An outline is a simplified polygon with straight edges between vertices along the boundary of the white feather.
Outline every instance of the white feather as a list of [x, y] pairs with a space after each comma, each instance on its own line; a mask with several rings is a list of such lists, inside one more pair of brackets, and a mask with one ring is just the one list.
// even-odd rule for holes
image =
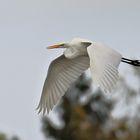
[[51, 110], [58, 101], [64, 94], [73, 82], [90, 66], [92, 77], [94, 82], [99, 85], [104, 92], [110, 92], [115, 85], [119, 77], [118, 72], [118, 67], [121, 61], [122, 57], [119, 53], [112, 49], [100, 43], [93, 43], [90, 41], [83, 39], [78, 39], [73, 39], [70, 43], [66, 43], [63, 47], [67, 49], [64, 51], [64, 55], [62, 55], [56, 59], [52, 62], [49, 68], [47, 77], [45, 81], [40, 101], [38, 107], [39, 112], [43, 111], [43, 115], [46, 111], [48, 112]]
[[87, 49], [90, 60], [90, 68], [92, 76], [94, 82], [100, 86], [102, 90], [106, 92], [110, 92], [115, 85], [119, 77], [118, 72], [118, 67], [121, 61], [122, 56], [119, 53], [112, 49], [100, 43], [94, 43], [87, 48]]
[[68, 59], [63, 55], [59, 57], [52, 62], [49, 68], [48, 74], [45, 82], [44, 85], [40, 101], [38, 106], [39, 112], [39, 114], [42, 110], [44, 115], [46, 111], [46, 108], [48, 113], [64, 94], [73, 82], [89, 67], [89, 60], [88, 56], [80, 56], [73, 59]]

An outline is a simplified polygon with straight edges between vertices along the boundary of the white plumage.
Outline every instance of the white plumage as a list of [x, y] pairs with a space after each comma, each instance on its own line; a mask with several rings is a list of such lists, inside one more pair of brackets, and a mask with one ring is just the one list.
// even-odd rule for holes
[[73, 82], [86, 70], [90, 67], [92, 78], [95, 83], [99, 85], [101, 89], [105, 92], [110, 92], [115, 85], [119, 77], [118, 72], [118, 67], [120, 63], [122, 58], [121, 54], [120, 54], [114, 50], [100, 43], [92, 42], [88, 40], [76, 38], [71, 41], [72, 42], [51, 46], [48, 48], [66, 48], [65, 52], [64, 50], [64, 55], [62, 55], [56, 59], [51, 63], [49, 68], [47, 77], [45, 81], [40, 101], [38, 107], [39, 113], [43, 112], [44, 115], [46, 111], [49, 112], [64, 94]]
[[94, 44], [89, 46], [87, 49], [88, 54], [90, 59], [90, 69], [92, 74], [93, 82], [94, 80], [95, 84], [98, 84], [104, 92], [110, 92], [115, 85], [119, 77], [118, 72], [118, 67], [121, 61], [122, 57], [119, 53], [112, 49], [100, 43], [94, 43]]
[[41, 98], [39, 105], [39, 111], [40, 113], [43, 109], [43, 115], [45, 112], [47, 108], [48, 113], [49, 111], [49, 110], [53, 108], [53, 107], [64, 94], [72, 83], [87, 69], [89, 68], [89, 58], [86, 56], [79, 56], [73, 59], [68, 59], [63, 55], [61, 55], [61, 56], [54, 60], [51, 64], [49, 68], [48, 74], [46, 80], [44, 84], [44, 86]]

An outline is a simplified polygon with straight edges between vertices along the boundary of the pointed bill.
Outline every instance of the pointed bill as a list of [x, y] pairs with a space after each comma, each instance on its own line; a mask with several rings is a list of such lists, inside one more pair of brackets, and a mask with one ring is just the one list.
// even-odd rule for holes
[[48, 46], [47, 49], [51, 49], [58, 48], [63, 48], [64, 44], [65, 43], [60, 43], [62, 44], [51, 45], [53, 46]]

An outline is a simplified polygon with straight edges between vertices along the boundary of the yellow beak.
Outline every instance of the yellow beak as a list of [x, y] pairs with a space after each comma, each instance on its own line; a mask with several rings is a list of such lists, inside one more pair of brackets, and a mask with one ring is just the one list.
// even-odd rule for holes
[[65, 43], [61, 44], [58, 44], [46, 47], [48, 48], [46, 49], [50, 49], [59, 48], [63, 48], [64, 44]]

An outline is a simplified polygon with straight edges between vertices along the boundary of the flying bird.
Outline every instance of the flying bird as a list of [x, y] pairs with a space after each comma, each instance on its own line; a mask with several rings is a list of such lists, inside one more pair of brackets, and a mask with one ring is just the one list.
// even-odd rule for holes
[[118, 68], [121, 61], [135, 66], [140, 66], [140, 61], [138, 60], [132, 60], [122, 57], [122, 55], [118, 52], [111, 48], [101, 43], [89, 41], [89, 40], [78, 38], [76, 38], [71, 41], [67, 43], [63, 43], [47, 47], [49, 48], [47, 49], [61, 48], [65, 48], [63, 55], [62, 55], [51, 62], [48, 72], [47, 77], [44, 83], [43, 89], [41, 97], [39, 104], [37, 108], [39, 112], [43, 112], [44, 115], [47, 110], [48, 113], [65, 93], [72, 83], [77, 80], [80, 75], [89, 68], [90, 68], [91, 73], [92, 77], [94, 83], [100, 87], [104, 92], [111, 92], [111, 91], [116, 84], [119, 78]]

